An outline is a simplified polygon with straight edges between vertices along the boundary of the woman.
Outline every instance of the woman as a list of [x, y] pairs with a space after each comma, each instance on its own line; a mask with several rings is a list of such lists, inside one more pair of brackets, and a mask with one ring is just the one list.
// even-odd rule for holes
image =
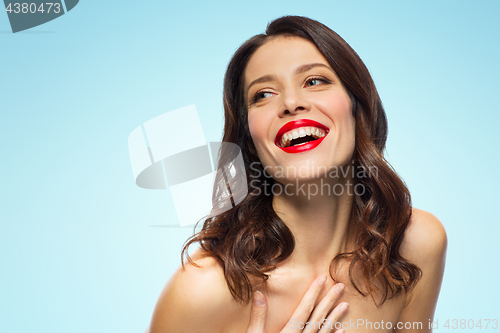
[[[430, 332], [443, 274], [447, 240], [445, 231], [439, 220], [430, 213], [411, 207], [410, 193], [383, 156], [387, 134], [387, 121], [383, 107], [369, 72], [355, 51], [337, 34], [319, 22], [304, 17], [286, 16], [269, 23], [265, 34], [254, 36], [238, 49], [229, 64], [224, 81], [225, 124], [223, 142], [236, 143], [242, 150], [249, 195], [234, 208], [205, 221], [203, 229], [185, 244], [183, 256], [193, 242], [201, 245], [175, 273], [162, 291], [152, 317], [150, 332], [333, 332]], [[222, 148], [219, 166], [224, 166], [230, 158]], [[218, 186], [215, 192], [222, 196], [224, 186]]]

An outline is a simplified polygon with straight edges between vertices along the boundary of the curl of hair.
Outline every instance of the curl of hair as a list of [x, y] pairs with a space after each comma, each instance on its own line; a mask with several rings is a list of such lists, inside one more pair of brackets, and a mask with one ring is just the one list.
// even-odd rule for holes
[[[293, 234], [272, 207], [272, 191], [273, 179], [267, 176], [261, 165], [250, 135], [247, 116], [248, 109], [244, 92], [244, 72], [251, 55], [268, 40], [277, 36], [293, 36], [305, 38], [313, 43], [335, 71], [346, 89], [352, 103], [352, 110], [356, 123], [356, 135], [355, 150], [353, 155], [355, 170], [377, 170], [376, 174], [354, 180], [364, 185], [366, 192], [362, 195], [354, 195], [352, 214], [356, 232], [356, 246], [353, 251], [339, 254], [331, 261], [330, 273], [334, 279], [332, 271], [341, 261], [349, 263], [349, 277], [352, 284], [361, 295], [380, 296], [379, 306], [386, 300], [411, 290], [420, 278], [422, 270], [399, 255], [399, 249], [412, 212], [410, 191], [383, 156], [387, 137], [387, 120], [383, 106], [369, 71], [355, 51], [336, 33], [321, 23], [305, 17], [295, 16], [284, 16], [269, 23], [265, 33], [254, 36], [240, 46], [231, 59], [225, 75], [223, 96], [225, 123], [222, 141], [234, 143], [240, 147], [245, 166], [249, 195], [235, 207], [214, 217], [205, 219], [202, 229], [187, 240], [180, 256], [184, 258], [190, 245], [197, 242], [206, 255], [218, 259], [223, 265], [226, 282], [234, 299], [245, 303], [250, 301], [254, 287], [254, 279], [264, 282], [269, 278], [268, 274], [281, 262], [290, 256], [295, 246]], [[222, 148], [220, 152], [219, 168], [224, 166], [230, 159]], [[220, 196], [225, 186], [215, 183], [214, 198]], [[361, 283], [355, 276], [355, 269], [359, 269], [362, 277]], [[188, 262], [194, 264], [191, 258], [187, 255]]]

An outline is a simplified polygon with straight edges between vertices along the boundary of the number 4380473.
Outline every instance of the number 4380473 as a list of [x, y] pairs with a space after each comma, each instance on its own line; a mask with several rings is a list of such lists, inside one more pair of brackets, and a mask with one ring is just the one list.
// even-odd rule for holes
[[42, 3], [38, 6], [34, 3], [9, 3], [5, 10], [9, 13], [16, 13], [14, 14], [22, 13], [26, 14], [27, 13], [31, 13], [33, 14], [37, 12], [42, 13], [50, 13], [51, 11], [54, 13], [60, 13], [61, 9], [61, 3]]
[[493, 329], [498, 329], [498, 319], [480, 319], [476, 321], [473, 319], [465, 320], [467, 319], [449, 319], [445, 321], [444, 327], [450, 329], [475, 329], [473, 328], [486, 329], [490, 328]]

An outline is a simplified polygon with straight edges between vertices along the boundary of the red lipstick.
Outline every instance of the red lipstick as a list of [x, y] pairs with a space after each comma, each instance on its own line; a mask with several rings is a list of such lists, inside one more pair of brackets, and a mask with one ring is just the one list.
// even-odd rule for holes
[[[297, 153], [302, 152], [313, 149], [319, 145], [323, 140], [329, 132], [329, 128], [322, 124], [313, 120], [307, 119], [299, 119], [297, 120], [288, 122], [279, 130], [276, 136], [275, 141], [275, 145], [287, 153]], [[295, 146], [283, 147], [282, 148], [280, 144], [282, 136], [287, 132], [300, 127], [316, 127], [324, 130], [327, 133], [324, 137], [311, 141], [307, 143]]]

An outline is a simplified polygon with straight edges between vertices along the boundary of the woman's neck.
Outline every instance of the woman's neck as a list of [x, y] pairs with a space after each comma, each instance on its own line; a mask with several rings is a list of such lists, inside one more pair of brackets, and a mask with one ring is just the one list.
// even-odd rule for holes
[[[287, 195], [273, 195], [273, 207], [277, 214], [282, 219], [292, 232], [296, 241], [295, 248], [292, 254], [286, 261], [291, 266], [310, 270], [315, 273], [320, 274], [327, 273], [331, 261], [336, 255], [349, 249], [352, 241], [353, 231], [353, 225], [351, 221], [351, 215], [353, 203], [353, 181], [350, 177], [328, 182], [324, 178], [305, 183], [299, 183], [288, 187]], [[332, 194], [333, 186], [337, 190]], [[315, 188], [320, 189], [314, 195]], [[322, 193], [319, 186], [324, 186]], [[327, 192], [329, 186], [331, 193]]]

